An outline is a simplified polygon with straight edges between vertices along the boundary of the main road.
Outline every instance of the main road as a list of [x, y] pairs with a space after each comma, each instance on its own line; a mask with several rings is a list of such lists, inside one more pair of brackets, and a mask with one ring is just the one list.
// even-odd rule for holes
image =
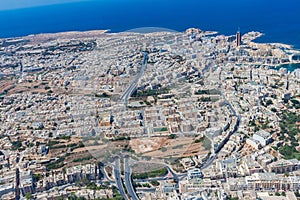
[[233, 114], [233, 116], [237, 117], [237, 120], [232, 131], [229, 131], [228, 135], [225, 137], [213, 154], [202, 166], [201, 168], [202, 170], [209, 167], [212, 163], [217, 157], [218, 154], [229, 140], [232, 135], [237, 132], [240, 124], [241, 118], [241, 116], [237, 114], [237, 113], [229, 101], [228, 101], [223, 93], [224, 92], [221, 92], [221, 96], [225, 99], [225, 103], [229, 106], [230, 109]]
[[144, 52], [143, 51], [143, 56], [144, 56], [140, 72], [137, 75], [134, 80], [121, 96], [120, 99], [120, 101], [124, 101], [126, 106], [128, 105], [128, 101], [130, 97], [136, 88], [137, 84], [139, 80], [142, 76], [143, 75], [147, 65], [148, 55], [148, 53]]
[[118, 188], [120, 193], [124, 200], [128, 200], [128, 198], [126, 194], [124, 189], [122, 180], [121, 175], [120, 162], [120, 158], [118, 158], [115, 160], [114, 173], [114, 174], [117, 185]]
[[131, 199], [134, 200], [139, 200], [139, 199], [136, 194], [133, 187], [132, 182], [131, 175], [132, 175], [130, 166], [128, 161], [129, 157], [130, 156], [125, 156], [124, 161], [125, 180], [125, 185], [127, 189], [128, 194], [129, 194]]

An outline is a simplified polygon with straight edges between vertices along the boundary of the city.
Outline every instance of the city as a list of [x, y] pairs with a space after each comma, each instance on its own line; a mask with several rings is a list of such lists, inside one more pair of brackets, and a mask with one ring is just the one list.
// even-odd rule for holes
[[[71, 32], [51, 34], [41, 34], [15, 38], [0, 39], [0, 199], [141, 199], [145, 200], [158, 199], [183, 200], [206, 199], [300, 199], [300, 160], [299, 146], [300, 120], [300, 52], [289, 45], [277, 43], [255, 43], [256, 39], [263, 35], [259, 32], [238, 33], [234, 35], [222, 35], [215, 32], [191, 28], [183, 32], [136, 33], [132, 32], [112, 33], [105, 31]], [[296, 69], [290, 70], [291, 65]]]

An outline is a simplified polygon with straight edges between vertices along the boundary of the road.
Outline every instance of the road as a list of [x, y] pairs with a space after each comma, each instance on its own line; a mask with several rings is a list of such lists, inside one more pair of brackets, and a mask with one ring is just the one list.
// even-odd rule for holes
[[105, 171], [103, 165], [102, 167], [101, 165], [100, 170], [106, 180], [110, 182], [110, 183], [114, 183], [115, 182], [111, 180]]
[[19, 80], [22, 80], [23, 74], [23, 65], [21, 61], [20, 61], [19, 65], [20, 63], [20, 75]]
[[120, 193], [123, 198], [123, 199], [128, 200], [127, 196], [124, 189], [121, 177], [120, 161], [120, 158], [117, 158], [115, 161], [114, 174], [117, 185], [118, 188]]
[[121, 96], [120, 99], [120, 101], [124, 101], [126, 106], [128, 105], [128, 101], [130, 97], [136, 88], [137, 84], [144, 73], [145, 69], [146, 69], [148, 57], [148, 53], [144, 52], [143, 53], [144, 56], [140, 72], [137, 75], [134, 80], [131, 84], [125, 91]]
[[218, 149], [216, 149], [213, 155], [203, 164], [201, 168], [202, 170], [208, 168], [217, 157], [218, 154], [226, 144], [229, 140], [232, 135], [237, 132], [238, 129], [240, 124], [241, 118], [241, 116], [237, 114], [230, 102], [228, 101], [223, 93], [220, 94], [222, 95], [225, 100], [226, 103], [229, 107], [235, 117], [237, 117], [237, 121], [235, 125], [234, 124], [234, 129], [231, 131], [229, 133], [220, 144], [218, 147]]
[[216, 158], [217, 156], [217, 154], [216, 154], [212, 156], [202, 165], [201, 169], [203, 169], [201, 170], [208, 168]]
[[139, 199], [136, 194], [132, 184], [131, 174], [131, 169], [128, 161], [129, 157], [127, 155], [124, 159], [124, 163], [125, 179], [125, 185], [127, 189], [128, 194], [129, 194], [131, 199], [134, 200], [139, 200]]
[[20, 183], [20, 173], [19, 168], [16, 168], [16, 179], [15, 194], [15, 199], [18, 200], [20, 199], [20, 191], [19, 187]]

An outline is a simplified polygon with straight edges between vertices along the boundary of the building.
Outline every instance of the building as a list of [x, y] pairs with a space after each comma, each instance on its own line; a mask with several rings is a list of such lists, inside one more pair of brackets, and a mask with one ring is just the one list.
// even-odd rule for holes
[[290, 94], [292, 93], [286, 93], [282, 94], [282, 99], [286, 100], [290, 100], [292, 95]]
[[176, 189], [176, 184], [172, 183], [168, 183], [167, 181], [167, 183], [163, 183], [162, 188], [163, 192], [166, 193], [171, 193], [175, 191]]
[[284, 176], [279, 176], [274, 173], [255, 173], [250, 176], [235, 178], [229, 178], [227, 182], [227, 188], [231, 191], [247, 190], [264, 191], [274, 191], [283, 190], [296, 191], [300, 189], [300, 177], [298, 176], [292, 176], [288, 177]]
[[262, 167], [267, 168], [267, 166], [275, 160], [275, 157], [269, 154], [269, 153], [265, 153], [267, 154], [259, 155], [256, 157], [257, 162], [262, 166]]
[[253, 139], [259, 141], [260, 143], [263, 147], [271, 143], [272, 141], [272, 139], [271, 134], [263, 130], [261, 130], [259, 131], [253, 135]]
[[300, 189], [300, 180], [298, 176], [284, 177], [286, 176], [279, 176], [274, 173], [256, 173], [251, 176], [246, 176], [246, 181], [248, 186], [248, 190], [255, 190], [268, 191], [285, 190], [296, 191]]
[[24, 196], [27, 193], [34, 193], [34, 189], [33, 176], [32, 171], [28, 170], [30, 171], [24, 171], [20, 173], [20, 188]]
[[200, 169], [196, 168], [195, 169], [189, 170], [188, 173], [188, 180], [196, 179], [200, 179], [203, 178], [203, 175]]
[[224, 160], [221, 160], [216, 162], [216, 166], [219, 170], [222, 175], [227, 178], [230, 177], [237, 177], [239, 173], [238, 171], [237, 164], [237, 159], [234, 157], [230, 158], [228, 158]]
[[285, 160], [281, 159], [283, 160], [279, 160], [268, 165], [269, 172], [280, 173], [286, 173], [298, 170], [299, 168], [300, 170], [300, 161], [296, 160], [298, 159]]
[[257, 162], [253, 160], [249, 157], [248, 158], [244, 158], [242, 162], [245, 169], [244, 168], [244, 173], [247, 175], [251, 175], [255, 173], [260, 173], [264, 172], [264, 170]]
[[236, 42], [238, 48], [241, 44], [242, 40], [240, 31], [238, 31], [236, 35]]
[[246, 182], [248, 187], [248, 190], [273, 190], [280, 189], [280, 182], [279, 177], [277, 177], [275, 173], [256, 173], [251, 176], [247, 176], [246, 178]]
[[227, 187], [230, 191], [240, 191], [247, 190], [248, 185], [247, 184], [245, 178], [241, 177], [242, 178], [228, 178]]
[[181, 161], [182, 165], [187, 169], [195, 165], [195, 163], [191, 158], [187, 157], [188, 158], [183, 158]]
[[2, 196], [5, 194], [9, 194], [7, 193], [14, 192], [15, 190], [15, 188], [14, 183], [8, 183], [6, 184], [2, 184], [0, 188], [0, 199], [2, 199]]
[[250, 145], [251, 147], [257, 150], [261, 149], [261, 145], [260, 142], [252, 138], [248, 138], [246, 141], [246, 144]]

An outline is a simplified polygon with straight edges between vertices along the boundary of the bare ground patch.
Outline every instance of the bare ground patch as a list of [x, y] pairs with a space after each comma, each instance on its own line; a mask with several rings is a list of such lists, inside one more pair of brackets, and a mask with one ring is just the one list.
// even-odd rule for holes
[[130, 141], [130, 145], [133, 150], [138, 154], [142, 156], [147, 156], [156, 159], [174, 157], [187, 157], [195, 155], [202, 154], [208, 152], [208, 151], [203, 148], [202, 143], [195, 143], [194, 140], [196, 138], [190, 137], [181, 137], [174, 139], [169, 139], [166, 137], [154, 137], [152, 138], [134, 139]]

